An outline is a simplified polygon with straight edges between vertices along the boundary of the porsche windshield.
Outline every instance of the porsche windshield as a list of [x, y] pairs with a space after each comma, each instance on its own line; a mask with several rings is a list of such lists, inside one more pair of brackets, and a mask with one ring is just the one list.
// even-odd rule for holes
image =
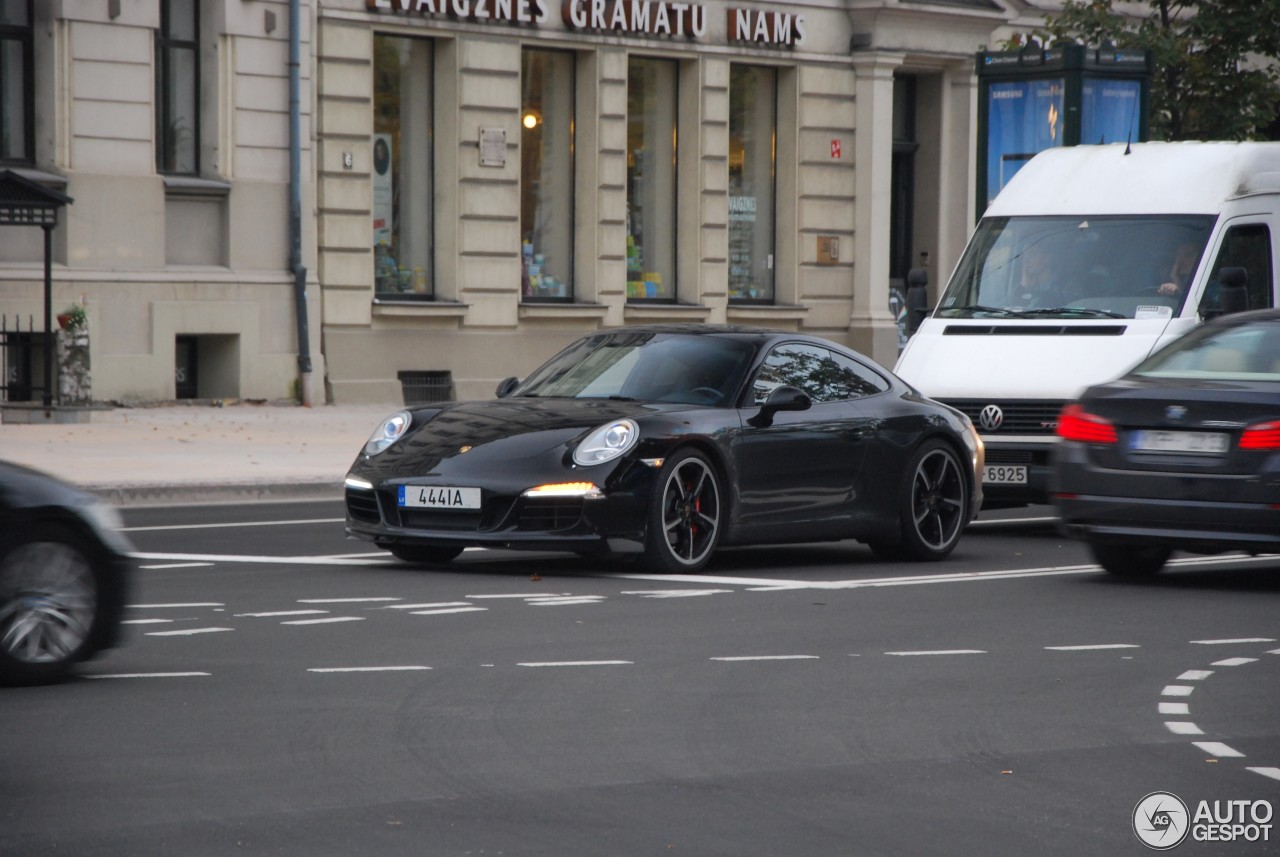
[[512, 395], [521, 396], [580, 398], [607, 398], [727, 406], [740, 388], [754, 351], [753, 344], [724, 336], [643, 332], [622, 333], [606, 333], [586, 338], [565, 349], [533, 373]]
[[1216, 218], [1212, 215], [1144, 216], [1062, 216], [989, 218], [982, 220], [938, 307], [937, 316], [947, 318], [1169, 318], [1179, 314]]

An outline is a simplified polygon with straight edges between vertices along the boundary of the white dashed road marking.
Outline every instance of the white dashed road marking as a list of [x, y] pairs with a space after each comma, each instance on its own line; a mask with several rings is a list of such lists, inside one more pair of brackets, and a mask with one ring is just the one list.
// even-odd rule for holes
[[86, 675], [85, 678], [98, 680], [105, 679], [127, 679], [162, 678], [207, 677], [212, 675], [207, 672], [165, 672], [163, 673], [131, 673]]
[[197, 628], [167, 631], [147, 632], [146, 636], [189, 636], [209, 633], [226, 632], [232, 631], [235, 629], [220, 627], [205, 627], [203, 628]]
[[987, 654], [988, 652], [983, 650], [969, 649], [958, 649], [954, 650], [911, 651], [901, 651], [885, 652], [886, 655], [893, 656], [929, 656], [952, 655]]
[[1106, 644], [1063, 646], [1046, 646], [1045, 649], [1052, 651], [1090, 651], [1140, 648], [1140, 646], [1133, 644], [1124, 644]]
[[535, 668], [546, 667], [574, 667], [597, 666], [628, 665], [633, 665], [635, 662], [623, 660], [603, 660], [599, 661], [574, 661], [552, 662], [531, 662], [519, 663], [518, 666]]
[[439, 615], [486, 611], [490, 608], [471, 606], [453, 608], [411, 611], [413, 615]]
[[331, 617], [314, 619], [285, 621], [280, 624], [284, 625], [295, 625], [293, 626], [328, 624], [357, 621], [364, 621], [365, 617], [343, 616], [339, 617]]
[[713, 661], [728, 662], [769, 661], [804, 660], [817, 660], [820, 656], [808, 655], [773, 655], [771, 656], [736, 656], [714, 657], [709, 659]]
[[1237, 751], [1225, 744], [1217, 742], [1193, 742], [1193, 745], [1215, 757], [1222, 758], [1234, 757], [1243, 758], [1244, 754]]
[[318, 673], [358, 673], [381, 672], [425, 671], [433, 669], [429, 666], [413, 665], [411, 666], [384, 666], [350, 667], [310, 668], [307, 672]]

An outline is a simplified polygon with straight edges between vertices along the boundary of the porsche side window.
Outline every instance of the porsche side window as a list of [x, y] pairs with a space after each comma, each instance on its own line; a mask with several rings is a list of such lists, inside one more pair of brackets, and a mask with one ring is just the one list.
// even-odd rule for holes
[[831, 356], [831, 365], [828, 371], [832, 397], [838, 399], [853, 399], [874, 395], [891, 389], [888, 381], [865, 365], [832, 351]]
[[762, 403], [774, 388], [785, 385], [796, 387], [804, 392], [816, 403], [834, 402], [863, 397], [888, 389], [887, 382], [860, 364], [824, 348], [797, 344], [788, 344], [777, 347], [769, 356], [757, 374], [752, 390], [753, 399], [756, 404]]

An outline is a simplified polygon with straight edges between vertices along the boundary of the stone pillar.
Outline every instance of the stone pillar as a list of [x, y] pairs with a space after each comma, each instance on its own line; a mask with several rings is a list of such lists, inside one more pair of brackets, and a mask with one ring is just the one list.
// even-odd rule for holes
[[888, 306], [891, 187], [893, 143], [893, 72], [904, 62], [903, 54], [875, 51], [854, 55], [852, 62], [856, 74], [855, 97], [855, 215], [853, 305], [848, 337], [854, 348], [891, 368], [897, 359], [897, 331], [895, 319]]
[[90, 339], [88, 326], [87, 322], [77, 327], [57, 330], [56, 337], [58, 376], [58, 404], [65, 406], [86, 406], [92, 403], [92, 384], [90, 358]]
[[934, 268], [936, 276], [930, 283], [930, 306], [934, 305], [945, 284], [945, 280], [958, 262], [975, 222], [976, 166], [976, 135], [974, 118], [977, 114], [977, 79], [971, 60], [966, 60], [948, 66], [943, 76], [942, 128], [943, 146], [939, 187], [939, 202], [938, 253]]

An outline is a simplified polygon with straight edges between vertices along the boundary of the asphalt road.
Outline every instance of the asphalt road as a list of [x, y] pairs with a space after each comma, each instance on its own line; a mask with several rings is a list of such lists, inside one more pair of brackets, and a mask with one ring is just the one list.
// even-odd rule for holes
[[[418, 570], [343, 537], [338, 502], [129, 509], [126, 518], [141, 556], [125, 645], [88, 664], [68, 684], [0, 692], [0, 855], [674, 855], [1116, 855], [1149, 853], [1133, 831], [1135, 805], [1151, 792], [1169, 791], [1195, 811], [1199, 801], [1280, 800], [1280, 559], [1180, 559], [1152, 583], [1119, 582], [1091, 567], [1084, 548], [1057, 535], [1040, 510], [1004, 513], [971, 529], [950, 561], [931, 565], [881, 563], [858, 544], [725, 551], [702, 576], [656, 578], [630, 567], [563, 557], [467, 552], [448, 570]], [[1183, 842], [1176, 854], [1280, 854], [1277, 832], [1267, 841]]]

